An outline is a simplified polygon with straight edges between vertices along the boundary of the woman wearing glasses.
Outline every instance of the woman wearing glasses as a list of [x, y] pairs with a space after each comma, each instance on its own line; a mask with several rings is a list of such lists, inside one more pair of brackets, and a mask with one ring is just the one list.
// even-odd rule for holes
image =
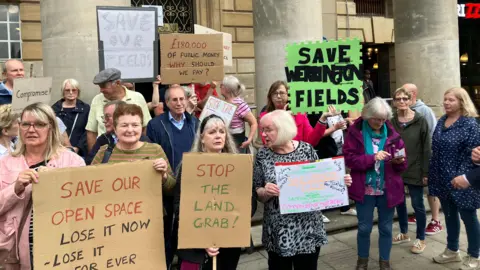
[[[421, 115], [410, 108], [411, 102], [411, 93], [404, 88], [398, 88], [394, 94], [394, 103], [397, 110], [392, 120], [392, 124], [405, 143], [408, 166], [406, 171], [402, 174], [403, 182], [407, 186], [411, 199], [411, 203], [414, 210], [417, 228], [416, 233], [416, 238], [411, 249], [411, 253], [418, 254], [423, 252], [426, 246], [425, 241], [426, 215], [424, 203], [424, 188], [428, 174], [429, 161], [431, 154], [431, 141], [427, 121]], [[408, 235], [408, 221], [406, 201], [396, 207], [399, 219], [400, 233], [393, 238], [393, 244], [399, 244], [411, 241]]]
[[[20, 264], [22, 269], [34, 269], [31, 264], [33, 247], [33, 231], [34, 225], [31, 204], [32, 183], [40, 182], [38, 171], [51, 169], [86, 166], [84, 160], [61, 144], [61, 137], [55, 115], [51, 107], [42, 103], [35, 103], [26, 107], [21, 114], [20, 131], [19, 141], [14, 152], [0, 160], [0, 225], [4, 234], [12, 237], [11, 243], [16, 243], [17, 250], [11, 250], [11, 254], [8, 264], [14, 264], [17, 268]], [[22, 228], [17, 227], [25, 214], [27, 216]]]
[[351, 169], [350, 173], [354, 183], [349, 189], [349, 197], [356, 202], [358, 225], [357, 241], [358, 253], [357, 270], [364, 270], [368, 269], [370, 238], [372, 230], [374, 209], [377, 208], [378, 214], [379, 242], [379, 261], [381, 270], [390, 270], [390, 254], [392, 243], [392, 226], [395, 207], [404, 201], [404, 186], [401, 174], [407, 167], [405, 157], [397, 154], [399, 150], [404, 149], [404, 142], [388, 120], [392, 118], [392, 110], [385, 100], [378, 98], [374, 98], [363, 107], [361, 115], [348, 130], [343, 149], [346, 166]]
[[79, 83], [74, 79], [66, 79], [62, 84], [62, 99], [56, 102], [52, 107], [58, 118], [60, 118], [65, 125], [67, 129], [66, 131], [71, 145], [77, 154], [83, 157], [87, 155], [86, 132], [85, 128], [88, 121], [90, 106], [79, 99], [80, 91]]
[[[332, 114], [328, 112], [329, 113], [323, 113], [320, 119], [316, 124], [313, 129], [310, 124], [306, 114], [298, 114], [291, 116], [293, 117], [297, 127], [297, 134], [294, 140], [303, 141], [308, 143], [312, 145], [317, 145], [323, 136], [326, 129], [327, 117], [332, 116]], [[282, 81], [275, 81], [271, 86], [268, 93], [267, 98], [267, 103], [266, 110], [260, 114], [260, 119], [266, 114], [275, 110], [288, 110], [288, 87], [286, 82]], [[263, 143], [265, 146], [265, 141], [263, 137], [262, 138]]]

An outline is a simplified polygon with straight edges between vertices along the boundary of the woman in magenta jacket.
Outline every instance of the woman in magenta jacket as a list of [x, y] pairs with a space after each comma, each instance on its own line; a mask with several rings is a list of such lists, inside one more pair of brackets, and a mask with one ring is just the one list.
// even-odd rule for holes
[[[303, 141], [315, 146], [320, 140], [323, 136], [325, 132], [326, 128], [326, 121], [328, 116], [331, 116], [331, 113], [324, 113], [315, 126], [313, 128], [310, 124], [306, 114], [301, 114], [293, 115], [297, 128], [297, 136], [293, 139], [299, 141]], [[267, 98], [267, 104], [265, 112], [260, 113], [260, 119], [266, 114], [275, 110], [281, 109], [284, 110], [286, 109], [288, 100], [288, 87], [286, 82], [282, 81], [275, 81], [271, 86], [268, 93]], [[265, 144], [263, 137], [262, 138], [263, 144]]]
[[356, 202], [358, 225], [357, 241], [358, 251], [358, 260], [356, 269], [363, 270], [368, 268], [368, 263], [370, 244], [370, 235], [372, 230], [374, 209], [377, 208], [379, 217], [378, 227], [380, 232], [379, 244], [380, 262], [380, 270], [391, 270], [389, 261], [392, 242], [392, 226], [395, 207], [404, 201], [404, 189], [401, 174], [407, 167], [405, 155], [398, 151], [405, 148], [404, 143], [399, 135], [388, 121], [392, 116], [392, 111], [389, 105], [382, 98], [374, 98], [365, 105], [362, 111], [362, 115], [348, 130], [343, 150], [346, 166], [351, 169], [352, 185], [349, 189], [349, 197]]

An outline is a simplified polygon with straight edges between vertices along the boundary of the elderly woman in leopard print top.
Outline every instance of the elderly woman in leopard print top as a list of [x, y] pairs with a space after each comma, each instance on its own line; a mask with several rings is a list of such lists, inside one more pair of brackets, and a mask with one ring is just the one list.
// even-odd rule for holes
[[[268, 264], [270, 270], [289, 269], [316, 270], [320, 247], [328, 243], [325, 229], [322, 219], [322, 213], [319, 211], [303, 213], [288, 214], [280, 215], [279, 198], [280, 190], [276, 183], [275, 168], [275, 163], [282, 162], [315, 161], [318, 157], [312, 146], [307, 143], [293, 140], [297, 132], [296, 125], [292, 117], [287, 111], [277, 110], [267, 114], [261, 119], [260, 124], [265, 142], [265, 148], [260, 149], [257, 154], [254, 169], [254, 184], [260, 201], [264, 203], [263, 235], [262, 241], [268, 253]], [[345, 181], [346, 185], [351, 185], [351, 177], [346, 174]]]

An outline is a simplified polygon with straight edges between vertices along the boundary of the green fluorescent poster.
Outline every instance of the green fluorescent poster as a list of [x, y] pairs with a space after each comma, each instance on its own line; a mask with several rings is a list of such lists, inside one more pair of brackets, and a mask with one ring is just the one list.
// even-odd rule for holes
[[338, 111], [358, 111], [362, 109], [363, 104], [362, 86], [363, 70], [361, 56], [361, 47], [360, 40], [356, 39], [349, 40], [305, 42], [286, 45], [287, 57], [287, 63], [285, 70], [289, 87], [289, 104], [290, 108], [293, 113], [307, 113], [324, 112], [328, 111], [328, 105], [334, 105]]

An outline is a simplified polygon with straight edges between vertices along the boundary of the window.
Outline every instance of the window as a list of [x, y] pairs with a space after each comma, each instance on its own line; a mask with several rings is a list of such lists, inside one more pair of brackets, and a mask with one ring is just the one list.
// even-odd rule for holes
[[0, 5], [0, 59], [22, 58], [21, 51], [20, 19], [19, 16], [19, 5]]
[[362, 16], [386, 16], [386, 12], [385, 11], [386, 7], [386, 3], [385, 0], [354, 0], [356, 7], [356, 11], [357, 15]]

